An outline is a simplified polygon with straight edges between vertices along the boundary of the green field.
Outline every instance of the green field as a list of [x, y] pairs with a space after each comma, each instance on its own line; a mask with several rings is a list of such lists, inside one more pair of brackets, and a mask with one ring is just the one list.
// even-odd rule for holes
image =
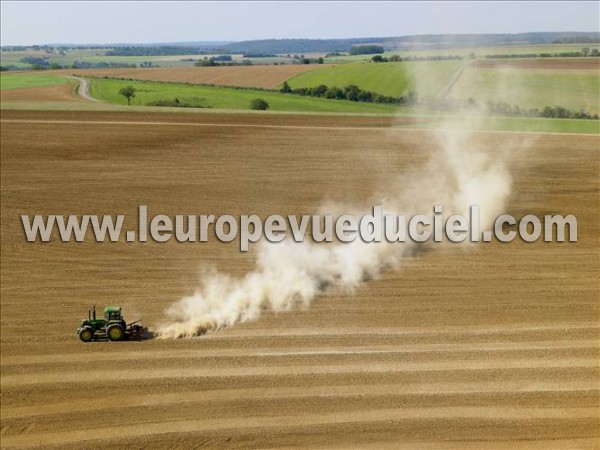
[[573, 133], [600, 134], [600, 121], [596, 120], [560, 119], [538, 118], [499, 117], [498, 117], [490, 117], [485, 119], [482, 125], [485, 129], [508, 131], [523, 131]]
[[[250, 100], [259, 97], [265, 99], [271, 106], [270, 111], [277, 112], [323, 113], [378, 114], [395, 115], [421, 118], [418, 124], [406, 126], [420, 128], [438, 126], [439, 122], [444, 116], [438, 113], [419, 113], [416, 109], [401, 108], [391, 105], [382, 105], [296, 96], [270, 92], [240, 89], [151, 82], [136, 82], [106, 79], [90, 79], [91, 95], [116, 105], [126, 105], [126, 100], [117, 93], [120, 88], [127, 85], [133, 85], [138, 91], [132, 105], [144, 105], [155, 100], [179, 98], [181, 100], [194, 97], [202, 99], [203, 103], [213, 108], [235, 110], [249, 110]], [[532, 131], [585, 133], [596, 134], [600, 133], [600, 121], [589, 120], [553, 119], [516, 117], [484, 117], [476, 123], [478, 129], [514, 131]], [[178, 108], [179, 111], [185, 112], [188, 108]]]
[[[466, 58], [473, 52], [478, 59], [484, 59], [485, 55], [543, 53], [557, 53], [579, 51], [585, 47], [594, 48], [598, 48], [598, 44], [549, 44], [545, 45], [521, 45], [499, 46], [464, 48], [436, 49], [424, 49], [418, 50], [414, 49], [387, 51], [382, 54], [386, 57], [394, 55], [398, 55], [402, 57], [419, 57], [443, 55], [441, 56], [456, 55]], [[373, 55], [342, 55], [338, 56], [325, 58], [325, 63], [333, 63], [356, 62], [370, 60]]]
[[513, 69], [509, 70], [489, 69], [466, 69], [451, 91], [449, 97], [461, 99], [473, 98], [480, 104], [490, 101], [501, 101], [527, 108], [542, 108], [546, 106], [561, 106], [571, 109], [578, 110], [582, 109], [592, 113], [598, 113], [600, 109], [599, 105], [600, 93], [600, 74], [594, 71], [566, 72]]
[[[167, 67], [182, 66], [193, 66], [196, 60], [218, 55], [175, 55], [153, 56], [107, 56], [106, 53], [109, 49], [85, 49], [81, 50], [69, 50], [63, 55], [57, 52], [48, 52], [40, 50], [10, 51], [4, 51], [0, 52], [0, 65], [5, 66], [12, 66], [23, 69], [29, 69], [32, 65], [21, 61], [22, 58], [27, 57], [47, 58], [48, 63], [54, 63], [64, 66], [71, 66], [74, 62], [107, 63], [135, 64], [139, 66], [143, 63], [150, 62], [155, 66]], [[280, 56], [265, 58], [245, 58], [241, 55], [231, 55], [233, 60], [240, 62], [245, 60], [249, 60], [254, 64], [290, 63], [292, 60], [286, 57]], [[193, 58], [194, 61], [185, 61]]]
[[480, 116], [475, 120], [467, 118], [435, 115], [422, 115], [421, 118], [425, 118], [429, 117], [431, 121], [420, 121], [419, 123], [406, 125], [406, 128], [436, 128], [440, 127], [440, 118], [446, 126], [452, 126], [456, 128], [475, 130], [512, 131], [521, 132], [538, 132], [569, 133], [600, 134], [600, 121], [596, 120], [562, 119], [530, 117], [510, 117], [488, 116]]
[[3, 72], [0, 76], [0, 89], [4, 90], [9, 89], [26, 88], [55, 85], [69, 83], [70, 80], [62, 76], [49, 75], [40, 72], [26, 73], [7, 73]]
[[262, 98], [268, 102], [272, 111], [326, 112], [349, 113], [367, 113], [392, 114], [399, 109], [393, 105], [363, 103], [307, 97], [268, 91], [170, 83], [131, 81], [97, 78], [90, 78], [90, 94], [94, 97], [113, 104], [127, 105], [126, 99], [118, 93], [122, 87], [130, 85], [134, 86], [136, 90], [136, 96], [132, 101], [133, 105], [145, 105], [160, 100], [172, 100], [177, 98], [181, 101], [188, 101], [199, 102], [206, 107], [220, 109], [243, 110], [249, 110], [251, 101], [256, 98]]
[[311, 87], [322, 85], [342, 87], [351, 84], [356, 85], [360, 88], [384, 95], [398, 97], [413, 89], [422, 97], [435, 97], [442, 91], [452, 76], [463, 63], [455, 61], [441, 61], [439, 62], [418, 62], [342, 64], [329, 67], [323, 67], [297, 75], [288, 81], [292, 88]]
[[55, 63], [64, 66], [71, 66], [74, 62], [107, 63], [117, 63], [134, 64], [139, 65], [144, 62], [152, 62], [153, 65], [164, 66], [193, 66], [194, 61], [182, 61], [185, 59], [199, 59], [208, 55], [178, 55], [156, 56], [105, 56], [107, 49], [96, 49], [92, 50], [76, 50], [68, 51], [64, 56], [57, 53], [49, 53], [42, 51], [23, 51], [9, 52], [5, 51], [1, 52], [1, 66], [13, 66], [18, 68], [27, 69], [31, 67], [31, 64], [22, 62], [21, 59], [28, 56], [41, 58], [46, 57], [49, 64]]
[[31, 67], [32, 64], [21, 62], [21, 59], [26, 57], [47, 58], [49, 63], [57, 63], [63, 65], [70, 65], [75, 61], [90, 61], [96, 57], [102, 57], [107, 50], [105, 49], [69, 50], [64, 56], [57, 52], [48, 52], [41, 50], [32, 50], [14, 51], [4, 51], [0, 52], [0, 64], [3, 66], [13, 66], [25, 69]]
[[[379, 114], [421, 118], [418, 125], [406, 125], [420, 128], [437, 125], [444, 114], [417, 108], [398, 107], [393, 105], [363, 103], [306, 97], [269, 91], [171, 83], [120, 80], [99, 78], [90, 78], [90, 94], [107, 103], [97, 103], [56, 106], [60, 108], [124, 108], [132, 111], [153, 110], [165, 110], [182, 112], [191, 111], [187, 108], [163, 108], [145, 106], [158, 100], [173, 100], [177, 98], [182, 102], [191, 102], [205, 107], [204, 111], [218, 110], [249, 111], [251, 99], [262, 98], [268, 102], [272, 113], [298, 113]], [[475, 71], [485, 81], [478, 83], [463, 77], [458, 81], [475, 90], [480, 97], [498, 92], [500, 85], [507, 86], [512, 82], [523, 91], [513, 96], [514, 102], [522, 106], [532, 99], [544, 103], [551, 97], [549, 93], [556, 92], [562, 94], [559, 102], [550, 103], [572, 108], [583, 98], [587, 102], [598, 104], [598, 75], [575, 73], [548, 73], [525, 71], [515, 71], [521, 78], [508, 82], [496, 78], [500, 73], [484, 69], [466, 69], [467, 77], [473, 76], [467, 72]], [[478, 123], [478, 128], [513, 131], [535, 131], [589, 133], [600, 134], [600, 122], [588, 120], [551, 119], [516, 117], [484, 117]], [[53, 85], [72, 82], [69, 78], [41, 72], [1, 74], [2, 89], [11, 89]], [[118, 93], [119, 89], [131, 84], [138, 90], [129, 109], [125, 98]], [[20, 106], [12, 104], [11, 108], [42, 109], [53, 109], [48, 103], [36, 104], [27, 103]], [[381, 67], [394, 64], [359, 64], [361, 68]], [[595, 83], [589, 80], [590, 76], [595, 77]], [[484, 101], [478, 98], [478, 104], [483, 105]], [[481, 73], [492, 73], [482, 77]], [[454, 88], [451, 95], [456, 96]], [[588, 111], [594, 111], [591, 106]], [[584, 76], [583, 81], [578, 78]]]

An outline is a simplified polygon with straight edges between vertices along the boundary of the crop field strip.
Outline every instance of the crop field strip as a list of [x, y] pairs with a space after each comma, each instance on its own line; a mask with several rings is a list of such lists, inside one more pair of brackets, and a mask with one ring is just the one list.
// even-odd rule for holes
[[524, 58], [522, 59], [479, 60], [472, 62], [473, 68], [511, 68], [520, 69], [543, 70], [553, 70], [596, 71], [600, 70], [600, 58], [531, 58], [533, 59]]
[[325, 66], [321, 65], [280, 65], [276, 66], [270, 65], [220, 67], [194, 67], [190, 68], [176, 67], [171, 68], [131, 69], [65, 69], [52, 72], [61, 75], [69, 75], [74, 74], [91, 77], [103, 77], [180, 83], [217, 85], [222, 86], [235, 86], [252, 88], [275, 89], [286, 80], [296, 75]]
[[[477, 99], [479, 103], [485, 105], [487, 101], [501, 102], [527, 109], [534, 108], [541, 110], [547, 106], [559, 106], [578, 111], [582, 110], [595, 114], [600, 111], [600, 74], [595, 71], [578, 71], [574, 74], [567, 71], [546, 71], [522, 69], [511, 69], [507, 71], [488, 69], [471, 69], [467, 68], [449, 93], [450, 97], [458, 99], [470, 98]], [[571, 92], [572, 96], [565, 96], [565, 92]]]
[[[326, 130], [352, 130], [373, 131], [381, 129], [391, 131], [395, 130], [404, 132], [411, 131], [417, 132], [430, 131], [432, 128], [419, 128], [419, 123], [426, 124], [430, 122], [422, 119], [401, 118], [396, 125], [384, 127], [363, 126], [357, 127], [349, 126], [315, 125], [284, 125], [253, 123], [242, 124], [230, 123], [211, 123], [189, 122], [165, 121], [156, 122], [140, 121], [100, 121], [54, 120], [5, 119], [1, 121], [7, 123], [68, 124], [77, 124], [92, 123], [98, 125], [108, 125], [129, 126], [133, 125], [146, 126], [166, 126], [227, 128], [259, 128], [301, 130], [319, 129]], [[542, 135], [585, 136], [591, 133], [576, 133], [556, 131], [520, 131], [498, 130], [472, 130], [473, 133], [492, 134], [512, 134], [517, 133], [521, 134]]]
[[77, 96], [74, 91], [74, 86], [68, 82], [62, 84], [47, 86], [38, 86], [34, 87], [9, 89], [0, 91], [0, 96], [2, 103], [11, 102], [39, 104], [43, 105], [47, 103], [54, 102], [81, 103], [85, 101]]
[[312, 71], [301, 73], [288, 80], [291, 88], [314, 87], [323, 84], [330, 87], [335, 86], [343, 88], [344, 86], [353, 84], [364, 90], [372, 91], [379, 94], [398, 97], [412, 90], [417, 91], [423, 97], [436, 97], [462, 63], [455, 61], [437, 61], [435, 62], [404, 62], [375, 64], [373, 63], [341, 64], [333, 66], [320, 67]]

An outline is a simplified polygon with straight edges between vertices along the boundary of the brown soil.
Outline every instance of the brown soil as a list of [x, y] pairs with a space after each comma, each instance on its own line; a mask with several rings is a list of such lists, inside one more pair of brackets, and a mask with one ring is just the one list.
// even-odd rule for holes
[[75, 74], [83, 76], [106, 77], [143, 80], [202, 84], [206, 84], [274, 89], [286, 80], [306, 71], [313, 70], [324, 65], [258, 65], [254, 66], [206, 67], [183, 67], [142, 69], [138, 68], [130, 69], [71, 69], [56, 71], [56, 73]]
[[[1, 145], [1, 419], [2, 447], [121, 448], [225, 447], [480, 448], [596, 448], [599, 435], [599, 205], [599, 138], [595, 136], [527, 136], [532, 148], [509, 156], [515, 186], [506, 211], [517, 217], [527, 213], [575, 213], [579, 224], [578, 243], [482, 244], [467, 252], [448, 245], [417, 255], [351, 294], [332, 290], [307, 309], [277, 314], [193, 340], [81, 344], [74, 332], [90, 305], [120, 304], [129, 320], [141, 318], [150, 326], [162, 321], [165, 307], [196, 288], [200, 265], [209, 264], [239, 276], [251, 269], [255, 253], [240, 254], [236, 244], [210, 243], [26, 243], [19, 214], [127, 214], [133, 222], [137, 205], [147, 204], [151, 214], [300, 214], [313, 212], [323, 200], [364, 201], [386, 176], [421, 164], [435, 141], [428, 132], [389, 129], [389, 119], [43, 112], [1, 112]], [[480, 145], [495, 153], [498, 146], [521, 139], [520, 135], [481, 133]], [[246, 126], [193, 126], [194, 121]]]
[[33, 102], [38, 103], [61, 102], [82, 102], [83, 100], [74, 93], [74, 88], [71, 83], [57, 85], [3, 90], [0, 91], [1, 103], [26, 103]]

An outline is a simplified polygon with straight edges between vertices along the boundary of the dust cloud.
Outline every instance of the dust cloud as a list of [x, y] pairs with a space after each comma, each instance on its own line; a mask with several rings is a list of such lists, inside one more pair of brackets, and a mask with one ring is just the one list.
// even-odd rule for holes
[[[258, 318], [263, 310], [286, 311], [300, 305], [306, 307], [329, 287], [335, 285], [350, 292], [364, 281], [377, 276], [384, 269], [398, 267], [406, 257], [415, 254], [419, 246], [426, 245], [433, 249], [443, 243], [416, 243], [408, 239], [404, 242], [364, 242], [358, 238], [350, 243], [319, 244], [310, 242], [298, 243], [288, 240], [278, 243], [259, 243], [254, 270], [239, 278], [215, 271], [205, 271], [202, 284], [194, 294], [183, 298], [171, 305], [166, 312], [166, 321], [158, 328], [158, 336], [164, 338], [177, 338], [197, 336]], [[432, 149], [429, 160], [418, 169], [398, 174], [388, 174], [391, 180], [381, 192], [373, 193], [387, 214], [412, 216], [416, 214], [432, 214], [434, 205], [443, 205], [445, 219], [449, 214], [459, 214], [469, 218], [469, 206], [479, 205], [481, 230], [490, 229], [496, 217], [505, 212], [505, 206], [511, 192], [511, 177], [508, 168], [499, 156], [527, 144], [523, 141], [510, 140], [491, 151], [481, 148], [482, 138], [474, 130], [480, 128], [481, 113], [472, 112], [460, 117], [439, 120], [439, 125], [434, 131], [436, 146]], [[360, 217], [371, 213], [372, 205], [360, 207], [355, 205], [327, 205], [326, 213], [335, 214], [334, 209]], [[460, 247], [467, 248], [474, 245], [465, 241]]]

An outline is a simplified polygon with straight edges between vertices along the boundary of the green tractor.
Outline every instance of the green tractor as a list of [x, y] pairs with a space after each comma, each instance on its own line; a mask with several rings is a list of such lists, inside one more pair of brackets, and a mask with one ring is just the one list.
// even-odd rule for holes
[[94, 340], [102, 340], [107, 339], [111, 341], [136, 340], [148, 339], [150, 336], [148, 329], [144, 326], [138, 325], [138, 321], [127, 324], [122, 316], [120, 307], [112, 306], [107, 306], [104, 310], [104, 318], [97, 318], [95, 305], [93, 311], [88, 311], [88, 319], [82, 321], [77, 331], [79, 338], [84, 342], [90, 342]]

